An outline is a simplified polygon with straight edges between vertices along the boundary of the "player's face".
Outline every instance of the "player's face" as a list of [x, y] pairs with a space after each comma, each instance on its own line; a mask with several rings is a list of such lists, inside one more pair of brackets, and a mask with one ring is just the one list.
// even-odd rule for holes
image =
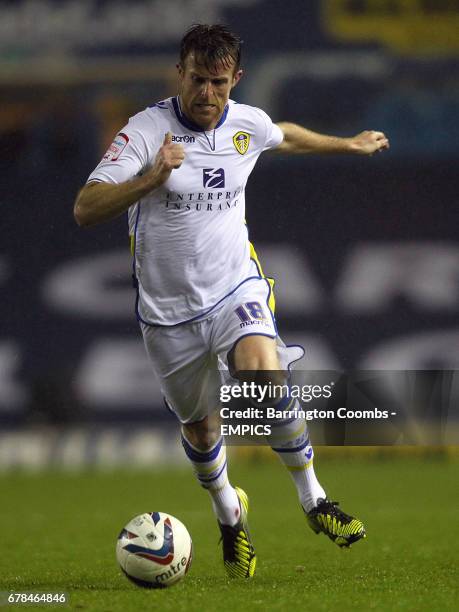
[[233, 62], [228, 66], [221, 64], [216, 65], [213, 71], [209, 71], [202, 63], [196, 62], [195, 54], [191, 53], [186, 58], [184, 66], [178, 65], [180, 85], [180, 98], [182, 110], [187, 117], [203, 129], [210, 130], [214, 128], [222, 115], [232, 89], [242, 77], [242, 70], [235, 71]]

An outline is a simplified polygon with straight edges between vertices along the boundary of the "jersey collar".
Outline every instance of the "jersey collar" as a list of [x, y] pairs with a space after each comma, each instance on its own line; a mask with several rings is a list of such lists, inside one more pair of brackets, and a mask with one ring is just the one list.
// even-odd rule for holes
[[[192, 131], [199, 132], [205, 132], [206, 130], [196, 124], [192, 121], [186, 117], [186, 115], [182, 112], [180, 103], [179, 96], [176, 96], [172, 98], [173, 107], [178, 120], [183, 126]], [[226, 120], [229, 108], [228, 103], [225, 107], [222, 115], [214, 129], [219, 128]]]

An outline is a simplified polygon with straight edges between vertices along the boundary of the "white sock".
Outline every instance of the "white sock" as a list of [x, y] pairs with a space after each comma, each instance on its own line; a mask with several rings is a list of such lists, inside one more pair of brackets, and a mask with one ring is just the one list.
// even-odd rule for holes
[[207, 489], [212, 499], [212, 504], [214, 512], [221, 524], [234, 526], [238, 521], [240, 517], [240, 511], [239, 500], [235, 490], [229, 482], [227, 472], [226, 449], [222, 436], [214, 446], [206, 451], [199, 450], [190, 443], [184, 436], [182, 431], [182, 444], [186, 454], [192, 465], [196, 475], [202, 487]]
[[[314, 452], [309, 440], [309, 436], [306, 421], [300, 418], [288, 418], [284, 421], [270, 422], [272, 427], [272, 433], [269, 439], [269, 443], [289, 471], [296, 486], [300, 502], [306, 513], [315, 507], [319, 498], [325, 498], [326, 494], [319, 482], [314, 472], [313, 463]], [[291, 411], [301, 409], [298, 400], [293, 400], [292, 405], [287, 408]]]

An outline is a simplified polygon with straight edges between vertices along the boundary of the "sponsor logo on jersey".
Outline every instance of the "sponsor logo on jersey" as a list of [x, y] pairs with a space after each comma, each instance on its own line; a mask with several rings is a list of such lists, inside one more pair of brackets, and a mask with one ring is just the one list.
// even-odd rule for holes
[[238, 131], [233, 137], [233, 143], [237, 151], [242, 155], [246, 153], [249, 147], [250, 139], [250, 135], [246, 132], [242, 131]]
[[195, 143], [195, 138], [194, 136], [186, 135], [172, 135], [172, 142], [174, 142]]
[[206, 188], [221, 188], [225, 187], [225, 174], [223, 168], [216, 169], [208, 168], [203, 168], [203, 186]]
[[180, 193], [172, 191], [166, 194], [165, 208], [171, 211], [186, 211], [211, 212], [226, 211], [239, 205], [240, 199], [238, 196], [243, 193], [244, 187], [240, 186], [234, 190], [229, 191], [225, 190], [212, 190], [197, 192]]
[[124, 133], [119, 133], [115, 138], [105, 154], [102, 160], [112, 161], [116, 161], [128, 143], [130, 138]]

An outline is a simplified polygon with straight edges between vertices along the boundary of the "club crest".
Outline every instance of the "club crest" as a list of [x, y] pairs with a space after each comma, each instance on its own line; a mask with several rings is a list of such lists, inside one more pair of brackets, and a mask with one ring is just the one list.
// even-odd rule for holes
[[239, 131], [233, 136], [233, 143], [237, 151], [242, 155], [246, 153], [249, 147], [250, 140], [250, 136], [247, 132]]

